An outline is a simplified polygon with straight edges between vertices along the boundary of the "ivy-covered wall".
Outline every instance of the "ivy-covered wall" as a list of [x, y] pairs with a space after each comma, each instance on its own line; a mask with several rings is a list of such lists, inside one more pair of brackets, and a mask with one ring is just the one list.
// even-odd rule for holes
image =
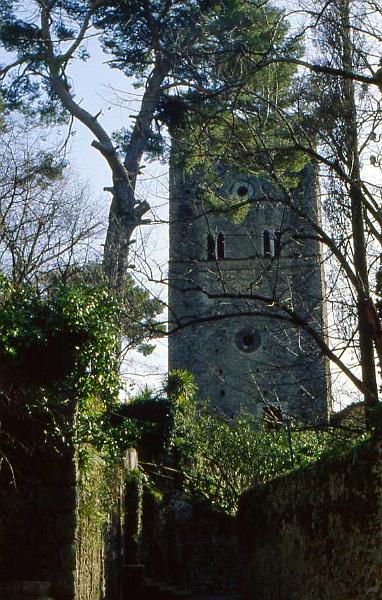
[[106, 589], [108, 600], [119, 598], [119, 579], [122, 538], [122, 467], [124, 450], [130, 443], [131, 431], [126, 425], [113, 425], [113, 413], [118, 403], [119, 381], [115, 368], [115, 355], [118, 344], [118, 305], [109, 291], [100, 286], [58, 286], [45, 294], [30, 286], [16, 286], [0, 274], [0, 582], [35, 581], [49, 582], [54, 600], [102, 600]]
[[310, 467], [274, 481], [261, 488], [251, 489], [242, 496], [238, 517], [243, 569], [243, 600], [258, 598], [265, 600], [378, 600], [382, 597], [382, 441], [374, 441], [363, 445], [345, 456], [319, 462]]
[[76, 471], [74, 449], [68, 445], [60, 448], [40, 443], [43, 432], [43, 423], [35, 421], [19, 424], [18, 431], [23, 442], [13, 448], [3, 448], [8, 462], [3, 461], [0, 471], [0, 581], [46, 581], [50, 583], [56, 600], [73, 600], [75, 595], [76, 527], [77, 502]]
[[110, 466], [100, 453], [90, 447], [81, 449], [79, 453], [78, 486], [78, 505], [76, 519], [77, 526], [76, 545], [76, 600], [101, 600], [106, 597], [110, 600], [116, 600], [120, 598], [122, 586], [123, 537], [124, 515], [124, 470], [122, 465]]
[[25, 447], [20, 447], [8, 454], [10, 465], [1, 464], [0, 474], [0, 581], [46, 581], [50, 583], [53, 597], [57, 600], [102, 600], [107, 592], [108, 600], [114, 600], [120, 597], [123, 536], [123, 467], [118, 465], [110, 466], [101, 454], [91, 447], [78, 449], [73, 444], [60, 449], [44, 444], [33, 447], [32, 440], [38, 441], [39, 425], [34, 422], [34, 431], [28, 422], [29, 437], [25, 428]]

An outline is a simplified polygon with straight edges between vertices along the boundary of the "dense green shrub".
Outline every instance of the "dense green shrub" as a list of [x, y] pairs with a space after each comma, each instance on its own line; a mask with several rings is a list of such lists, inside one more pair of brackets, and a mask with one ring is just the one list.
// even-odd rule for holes
[[241, 493], [250, 486], [265, 483], [281, 475], [305, 466], [325, 455], [343, 452], [362, 440], [364, 434], [351, 432], [338, 428], [310, 429], [298, 422], [271, 423], [250, 413], [243, 412], [232, 418], [214, 410], [210, 404], [200, 401], [196, 395], [197, 390], [193, 378], [189, 373], [178, 371], [171, 374], [166, 385], [169, 405], [168, 416], [170, 423], [167, 436], [164, 442], [167, 458], [156, 468], [161, 475], [173, 476], [189, 495], [227, 513], [235, 513]]
[[[48, 295], [41, 295], [38, 289], [26, 285], [14, 286], [6, 277], [0, 276], [0, 359], [2, 366], [0, 381], [2, 414], [7, 413], [7, 422], [12, 424], [12, 416], [17, 416], [16, 421], [21, 422], [30, 420], [41, 423], [42, 440], [34, 433], [35, 443], [47, 442], [56, 444], [65, 443], [74, 438], [78, 445], [91, 445], [105, 453], [112, 459], [118, 455], [123, 447], [129, 446], [136, 435], [134, 424], [128, 420], [116, 425], [112, 423], [111, 415], [118, 404], [119, 380], [116, 365], [116, 355], [119, 337], [118, 322], [121, 311], [121, 305], [105, 287], [79, 284], [68, 286], [60, 285], [52, 289]], [[3, 441], [12, 438], [17, 443], [17, 428], [12, 431], [3, 429], [0, 434]]]

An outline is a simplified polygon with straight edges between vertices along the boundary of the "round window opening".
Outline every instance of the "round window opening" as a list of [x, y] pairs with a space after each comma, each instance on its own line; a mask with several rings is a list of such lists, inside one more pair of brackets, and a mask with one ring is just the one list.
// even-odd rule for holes
[[239, 350], [243, 352], [248, 353], [253, 352], [258, 349], [261, 343], [261, 337], [260, 332], [256, 330], [251, 328], [246, 328], [241, 330], [236, 334], [235, 338], [235, 342]]
[[242, 186], [239, 187], [237, 191], [238, 196], [243, 197], [247, 195], [248, 195], [248, 187], [242, 185]]
[[247, 334], [243, 336], [243, 345], [247, 347], [251, 347], [254, 343], [254, 336], [251, 334]]
[[238, 180], [231, 186], [230, 190], [230, 194], [237, 197], [242, 198], [248, 198], [250, 201], [254, 196], [254, 186], [250, 182], [243, 180]]

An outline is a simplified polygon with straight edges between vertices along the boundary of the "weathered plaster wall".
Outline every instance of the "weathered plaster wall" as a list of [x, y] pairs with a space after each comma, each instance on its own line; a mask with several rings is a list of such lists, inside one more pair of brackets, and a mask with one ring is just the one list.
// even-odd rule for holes
[[364, 446], [345, 457], [320, 462], [304, 470], [279, 479], [260, 489], [250, 489], [242, 498], [239, 513], [239, 526], [244, 577], [243, 582], [243, 600], [381, 600], [382, 593], [382, 441]]

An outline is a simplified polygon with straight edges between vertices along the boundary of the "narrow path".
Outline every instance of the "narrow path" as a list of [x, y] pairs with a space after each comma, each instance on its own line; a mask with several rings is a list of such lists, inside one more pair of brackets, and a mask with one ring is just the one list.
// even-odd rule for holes
[[240, 600], [241, 596], [240, 595], [226, 594], [214, 594], [210, 595], [196, 595], [194, 596], [194, 600]]

